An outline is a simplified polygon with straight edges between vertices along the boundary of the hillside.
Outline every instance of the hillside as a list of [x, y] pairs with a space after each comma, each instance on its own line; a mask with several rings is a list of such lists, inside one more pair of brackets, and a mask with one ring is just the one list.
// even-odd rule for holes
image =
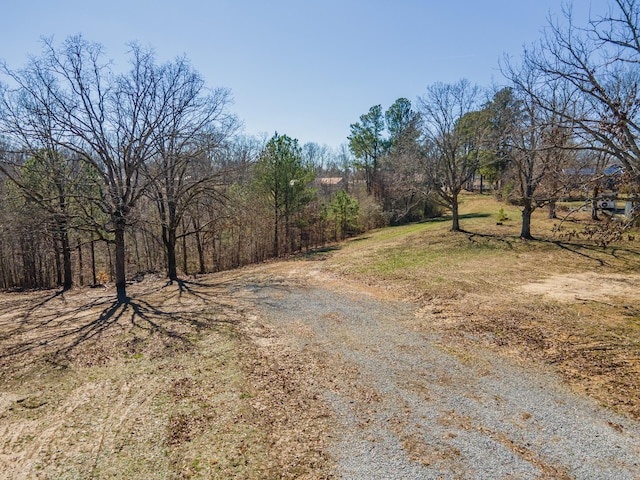
[[[462, 203], [462, 234], [449, 232], [447, 219], [380, 230], [318, 252], [225, 273], [191, 278], [168, 285], [164, 279], [151, 277], [131, 286], [129, 303], [116, 303], [113, 289], [78, 289], [67, 292], [3, 293], [0, 297], [0, 471], [3, 478], [359, 478], [335, 444], [353, 436], [353, 445], [383, 445], [393, 459], [380, 467], [393, 469], [434, 469], [445, 474], [474, 475], [471, 471], [446, 470], [457, 464], [474, 468], [464, 431], [486, 436], [515, 458], [501, 474], [530, 471], [543, 478], [580, 478], [577, 456], [551, 460], [535, 446], [525, 446], [519, 432], [494, 430], [470, 413], [463, 418], [440, 402], [477, 378], [493, 379], [500, 390], [475, 393], [485, 407], [510, 417], [507, 408], [517, 404], [515, 381], [531, 374], [531, 385], [593, 416], [583, 420], [586, 428], [632, 452], [640, 443], [640, 245], [631, 236], [604, 249], [574, 236], [552, 237], [554, 222], [544, 218], [544, 211], [534, 218], [533, 232], [540, 240], [524, 242], [518, 239], [518, 210], [497, 203], [489, 197], [467, 196]], [[413, 428], [421, 403], [435, 402], [443, 410], [436, 424], [445, 438], [426, 442]], [[533, 416], [541, 432], [538, 442], [549, 443], [546, 432], [554, 430], [532, 404], [510, 413], [523, 425]], [[397, 404], [388, 388], [407, 372], [397, 391], [422, 396], [416, 405], [408, 401], [405, 415], [388, 406]], [[627, 450], [611, 454], [630, 472], [639, 467], [627, 462]], [[389, 381], [379, 384], [371, 379], [393, 367]], [[496, 225], [496, 215], [502, 206], [510, 218]], [[414, 377], [413, 369], [424, 363], [425, 375]], [[582, 228], [581, 224], [567, 222], [565, 231]], [[593, 400], [607, 408], [593, 412]], [[486, 407], [501, 397], [502, 406]], [[429, 372], [444, 371], [430, 380]]]

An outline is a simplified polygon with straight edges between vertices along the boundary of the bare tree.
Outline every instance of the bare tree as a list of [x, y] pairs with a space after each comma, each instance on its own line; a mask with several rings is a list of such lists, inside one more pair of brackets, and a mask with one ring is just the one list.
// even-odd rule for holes
[[[3, 70], [17, 86], [14, 91], [26, 98], [32, 116], [45, 118], [51, 126], [52, 138], [56, 145], [71, 151], [98, 171], [104, 187], [99, 201], [100, 208], [108, 216], [115, 243], [115, 274], [118, 301], [126, 301], [126, 281], [125, 232], [131, 213], [139, 199], [144, 193], [149, 180], [145, 173], [148, 162], [159, 154], [159, 146], [166, 143], [158, 138], [175, 130], [170, 127], [177, 116], [193, 103], [195, 97], [189, 94], [197, 77], [185, 73], [183, 60], [159, 66], [156, 62], [153, 51], [143, 49], [134, 44], [130, 46], [130, 70], [123, 74], [115, 74], [106, 60], [101, 46], [77, 36], [68, 38], [58, 49], [51, 39], [44, 40], [44, 50], [41, 56], [30, 60], [24, 69], [12, 70], [4, 65]], [[27, 133], [36, 127], [28, 118], [21, 126]]]
[[418, 99], [418, 106], [421, 116], [426, 144], [425, 157], [427, 163], [426, 173], [434, 190], [440, 198], [445, 206], [452, 210], [452, 231], [460, 231], [459, 216], [459, 195], [463, 188], [471, 179], [479, 166], [479, 158], [480, 146], [488, 130], [487, 123], [477, 117], [481, 92], [480, 88], [463, 79], [454, 84], [436, 83], [427, 88], [427, 93]]
[[[160, 83], [160, 94], [170, 102], [168, 120], [160, 125], [164, 130], [155, 135], [157, 154], [145, 167], [149, 187], [147, 191], [157, 206], [162, 230], [162, 240], [165, 247], [168, 277], [173, 280], [177, 278], [176, 251], [177, 232], [190, 205], [196, 202], [197, 197], [204, 194], [217, 195], [216, 183], [221, 182], [221, 175], [211, 160], [213, 150], [222, 147], [238, 126], [238, 120], [227, 111], [231, 100], [230, 91], [221, 88], [211, 91], [207, 91], [203, 80], [183, 58], [166, 67], [168, 74]], [[172, 92], [176, 83], [184, 85], [178, 92]], [[184, 229], [182, 235], [189, 235], [188, 231]], [[196, 218], [194, 227], [199, 224]]]
[[[615, 0], [609, 12], [590, 21], [587, 26], [574, 25], [571, 9], [565, 9], [562, 20], [549, 22], [549, 27], [543, 40], [536, 47], [525, 51], [525, 61], [540, 72], [547, 83], [560, 83], [563, 89], [572, 93], [579, 108], [556, 112], [563, 120], [576, 126], [576, 133], [580, 135], [594, 148], [618, 159], [636, 184], [640, 181], [640, 94], [639, 88], [640, 82], [640, 3], [635, 0]], [[544, 109], [553, 110], [557, 107], [547, 99], [541, 98], [539, 103]]]
[[514, 176], [515, 188], [510, 194], [512, 200], [522, 207], [521, 239], [532, 239], [531, 226], [531, 217], [534, 211], [541, 206], [553, 204], [565, 184], [560, 181], [560, 173], [573, 146], [573, 124], [567, 121], [575, 104], [573, 93], [558, 82], [550, 82], [533, 66], [527, 61], [526, 56], [522, 64], [515, 66], [507, 60], [503, 66], [503, 73], [513, 83], [518, 109], [508, 132], [511, 170]]

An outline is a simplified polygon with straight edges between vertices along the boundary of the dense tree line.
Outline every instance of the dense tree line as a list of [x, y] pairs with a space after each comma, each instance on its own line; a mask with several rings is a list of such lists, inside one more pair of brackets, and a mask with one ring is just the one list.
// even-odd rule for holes
[[303, 145], [283, 133], [267, 138], [240, 135], [238, 119], [231, 113], [231, 93], [224, 88], [209, 89], [185, 57], [159, 65], [153, 51], [131, 44], [128, 72], [116, 72], [106, 60], [101, 46], [73, 36], [60, 45], [45, 39], [42, 53], [17, 70], [3, 64], [4, 82], [0, 86], [0, 288], [31, 288], [115, 282], [119, 299], [125, 302], [127, 281], [144, 272], [164, 272], [171, 281], [179, 276], [226, 269], [320, 246], [370, 228], [424, 219], [450, 210], [453, 230], [461, 230], [458, 209], [460, 192], [472, 189], [488, 190], [522, 207], [522, 238], [532, 238], [531, 214], [545, 205], [553, 217], [558, 199], [578, 192], [592, 201], [592, 219], [598, 218], [595, 204], [611, 165], [618, 165], [632, 200], [640, 188], [639, 98], [638, 93], [640, 54], [637, 0], [614, 0], [609, 10], [586, 25], [574, 25], [570, 9], [550, 25], [545, 36], [516, 59], [505, 59], [500, 66], [507, 82], [490, 92], [464, 81], [429, 85], [414, 107], [408, 99], [400, 98], [385, 110], [376, 104], [351, 125], [348, 141], [336, 150], [313, 143]]

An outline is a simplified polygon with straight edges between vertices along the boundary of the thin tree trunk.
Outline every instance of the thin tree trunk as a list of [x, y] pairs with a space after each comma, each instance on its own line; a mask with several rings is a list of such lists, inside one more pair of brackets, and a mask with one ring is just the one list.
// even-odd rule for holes
[[591, 210], [591, 219], [595, 221], [599, 221], [600, 220], [597, 213], [597, 200], [599, 193], [599, 186], [596, 182], [596, 184], [594, 187], [592, 195]]
[[238, 225], [237, 228], [237, 239], [236, 243], [235, 262], [235, 267], [239, 267], [241, 264], [241, 255], [243, 244], [243, 239], [242, 230], [240, 225]]
[[194, 225], [196, 245], [198, 253], [199, 269], [199, 273], [202, 274], [206, 273], [206, 266], [204, 252], [199, 225], [199, 221], [197, 224], [194, 219]]
[[125, 222], [123, 218], [116, 218], [115, 222], [115, 281], [117, 293], [117, 298], [120, 303], [126, 302], [128, 299], [126, 293], [126, 268], [125, 245]]
[[217, 259], [216, 237], [215, 231], [213, 231], [213, 227], [212, 225], [210, 232], [211, 230], [211, 250], [212, 268], [212, 272], [216, 272], [218, 264]]
[[63, 284], [62, 265], [60, 257], [61, 257], [61, 248], [59, 242], [61, 243], [61, 239], [57, 238], [57, 234], [53, 240], [54, 248], [54, 255], [56, 271], [56, 286], [62, 286]]
[[[285, 255], [291, 253], [293, 245], [292, 239], [291, 238], [290, 219], [288, 214], [286, 214], [285, 217], [285, 237], [284, 241], [285, 245]], [[288, 212], [288, 207], [286, 207]]]
[[278, 257], [279, 253], [279, 235], [278, 237], [279, 231], [278, 211], [276, 207], [275, 212], [274, 233], [273, 254], [274, 257]]
[[71, 253], [71, 249], [68, 232], [65, 224], [61, 226], [61, 240], [63, 263], [63, 283], [62, 285], [64, 290], [68, 290], [72, 287], [73, 281], [72, 272]]
[[143, 271], [141, 259], [139, 249], [138, 240], [138, 236], [136, 232], [134, 231], [133, 235], [133, 239], [136, 258], [136, 264], [138, 273], [139, 272]]
[[95, 255], [95, 241], [92, 237], [90, 244], [91, 261], [92, 275], [92, 284], [95, 285], [97, 284], [96, 266]]
[[182, 239], [183, 261], [183, 268], [184, 274], [185, 276], [189, 275], [188, 270], [188, 263], [187, 240], [187, 235], [186, 237], [187, 229], [187, 225], [185, 224], [184, 217], [182, 220], [182, 226], [183, 232]]
[[548, 218], [551, 219], [556, 219], [557, 217], [557, 203], [555, 199], [554, 199], [549, 202]]
[[110, 245], [112, 245], [108, 242], [106, 242], [108, 259], [109, 265], [108, 264], [109, 270], [109, 281], [113, 281], [114, 279], [114, 267], [112, 255]]
[[82, 286], [84, 283], [83, 265], [82, 246], [81, 240], [78, 236], [77, 242], [78, 260], [79, 280], [79, 284]]
[[144, 229], [142, 232], [142, 237], [144, 244], [144, 250], [146, 257], [146, 270], [151, 271], [155, 269], [155, 261], [153, 266], [152, 263], [152, 249], [151, 245], [150, 236]]

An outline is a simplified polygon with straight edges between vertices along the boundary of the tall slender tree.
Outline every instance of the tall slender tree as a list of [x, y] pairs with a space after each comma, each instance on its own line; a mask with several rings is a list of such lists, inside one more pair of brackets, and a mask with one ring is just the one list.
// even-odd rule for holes
[[286, 135], [280, 135], [276, 133], [267, 143], [256, 165], [256, 178], [257, 186], [268, 196], [273, 214], [273, 256], [280, 255], [282, 226], [284, 226], [284, 238], [285, 254], [290, 251], [292, 219], [296, 213], [309, 203], [313, 195], [313, 190], [309, 187], [315, 176], [315, 171], [312, 165], [304, 162], [298, 141]]
[[[221, 173], [212, 160], [214, 150], [222, 148], [237, 128], [238, 120], [227, 110], [231, 100], [230, 91], [220, 88], [210, 91], [205, 88], [204, 80], [193, 70], [185, 59], [179, 59], [166, 67], [169, 74], [160, 82], [159, 91], [161, 96], [166, 98], [171, 112], [166, 121], [159, 127], [164, 130], [155, 135], [157, 154], [145, 165], [148, 187], [146, 191], [156, 204], [162, 229], [162, 239], [165, 249], [168, 277], [173, 280], [177, 278], [176, 246], [178, 230], [189, 207], [203, 194], [220, 195], [218, 184], [222, 182]], [[171, 91], [176, 82], [182, 83], [185, 87], [175, 95]]]
[[369, 112], [360, 117], [360, 121], [355, 123], [350, 126], [351, 132], [348, 138], [350, 149], [356, 159], [355, 163], [356, 167], [363, 170], [365, 175], [366, 190], [368, 195], [377, 194], [378, 171], [380, 166], [380, 161], [385, 149], [385, 141], [383, 137], [384, 128], [385, 128], [381, 105], [375, 105], [370, 108]]
[[385, 121], [388, 134], [380, 177], [380, 182], [382, 194], [381, 199], [385, 213], [392, 223], [396, 223], [420, 217], [425, 211], [424, 204], [427, 200], [428, 189], [420, 159], [420, 114], [413, 110], [411, 103], [407, 98], [398, 98], [385, 113]]

